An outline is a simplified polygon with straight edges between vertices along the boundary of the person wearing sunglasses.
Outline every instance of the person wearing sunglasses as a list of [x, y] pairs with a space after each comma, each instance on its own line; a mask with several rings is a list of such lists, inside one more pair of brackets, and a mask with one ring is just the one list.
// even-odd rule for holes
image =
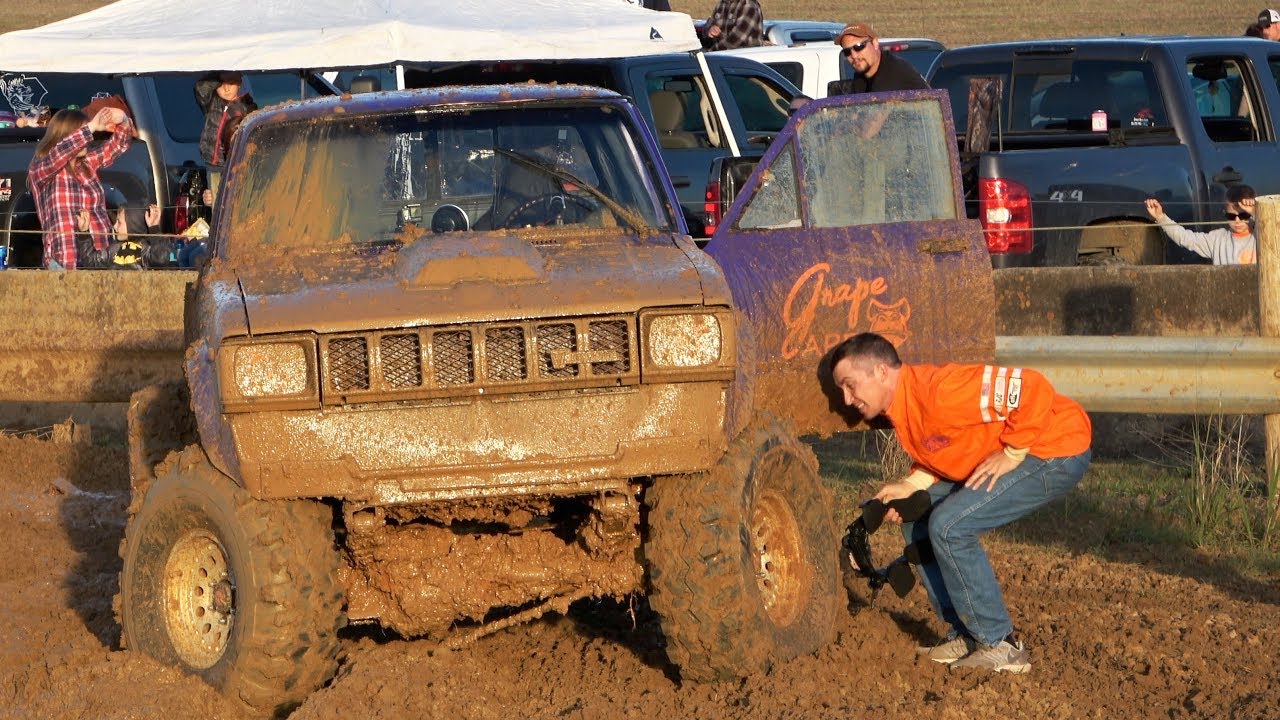
[[830, 81], [827, 92], [829, 96], [874, 92], [920, 89], [928, 89], [929, 85], [910, 63], [891, 52], [881, 50], [878, 35], [869, 24], [859, 22], [847, 25], [833, 41], [842, 48], [842, 54], [854, 71], [854, 78]]
[[1256, 194], [1253, 188], [1244, 184], [1228, 187], [1224, 216], [1228, 227], [1215, 229], [1208, 232], [1198, 232], [1184, 228], [1166, 215], [1159, 200], [1149, 197], [1145, 202], [1147, 211], [1173, 242], [1203, 257], [1208, 258], [1216, 265], [1257, 264], [1257, 244], [1253, 229], [1256, 206]]

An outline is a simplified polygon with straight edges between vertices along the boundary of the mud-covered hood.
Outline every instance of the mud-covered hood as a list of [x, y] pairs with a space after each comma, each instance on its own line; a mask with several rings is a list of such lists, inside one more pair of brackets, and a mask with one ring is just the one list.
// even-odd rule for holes
[[246, 315], [252, 335], [294, 331], [339, 332], [366, 329], [629, 312], [645, 307], [705, 303], [701, 276], [687, 254], [671, 238], [638, 240], [613, 237], [533, 245], [527, 238], [425, 235], [400, 248], [368, 252], [361, 256], [331, 254], [276, 258], [251, 264], [239, 263], [233, 269], [245, 296]]

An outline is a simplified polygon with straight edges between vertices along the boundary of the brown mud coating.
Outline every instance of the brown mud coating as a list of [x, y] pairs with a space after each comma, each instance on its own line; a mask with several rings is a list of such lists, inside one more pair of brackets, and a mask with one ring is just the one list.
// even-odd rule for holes
[[[741, 682], [681, 686], [664, 663], [656, 622], [640, 600], [579, 602], [567, 613], [505, 630], [453, 651], [433, 642], [348, 630], [343, 639], [344, 661], [337, 677], [290, 716], [295, 720], [362, 717], [487, 718], [828, 718], [1146, 718], [1272, 720], [1280, 707], [1279, 624], [1280, 578], [1244, 578], [1219, 558], [1179, 548], [1131, 546], [1116, 542], [1098, 519], [1081, 513], [1070, 537], [1037, 537], [1034, 543], [995, 538], [987, 543], [1016, 621], [1032, 649], [1033, 671], [1027, 676], [961, 675], [915, 658], [915, 644], [933, 640], [939, 629], [919, 588], [901, 600], [886, 592], [877, 608], [839, 614], [836, 641], [818, 653]], [[156, 718], [230, 720], [241, 717], [214, 689], [137, 653], [120, 651], [111, 606], [121, 562], [117, 554], [129, 498], [126, 450], [0, 437], [0, 531], [6, 552], [0, 567], [0, 596], [5, 599], [5, 621], [0, 627], [0, 718]], [[878, 558], [902, 547], [892, 532], [873, 535]]]

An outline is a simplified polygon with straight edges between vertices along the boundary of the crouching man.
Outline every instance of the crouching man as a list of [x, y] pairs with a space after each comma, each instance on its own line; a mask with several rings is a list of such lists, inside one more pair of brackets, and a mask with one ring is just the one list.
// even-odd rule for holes
[[[1033, 370], [982, 365], [903, 365], [893, 345], [878, 334], [862, 333], [846, 340], [832, 351], [832, 376], [846, 403], [868, 419], [883, 415], [891, 421], [899, 441], [914, 462], [908, 477], [886, 484], [875, 496], [885, 502], [905, 498], [920, 489], [928, 490], [933, 508], [914, 522], [902, 522], [907, 544], [927, 540], [932, 549], [918, 569], [933, 609], [950, 629], [935, 647], [918, 649], [922, 655], [951, 667], [1020, 673], [1030, 670], [1030, 656], [1014, 628], [992, 568], [978, 537], [985, 532], [1008, 524], [1070, 491], [1079, 483], [1091, 460], [1091, 423], [1085, 411], [1074, 401], [1057, 393], [1043, 375]], [[902, 523], [899, 513], [891, 509], [884, 518]]]

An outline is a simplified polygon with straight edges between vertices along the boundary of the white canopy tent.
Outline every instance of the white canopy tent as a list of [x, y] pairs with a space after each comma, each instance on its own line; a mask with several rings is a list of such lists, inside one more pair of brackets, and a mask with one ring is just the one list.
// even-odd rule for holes
[[433, 61], [483, 61], [620, 57], [696, 50], [701, 48], [690, 17], [684, 13], [651, 11], [624, 0], [396, 0], [225, 0], [201, 6], [167, 0], [121, 0], [96, 10], [44, 26], [0, 35], [0, 63], [5, 69], [50, 72], [138, 73], [362, 67]]

